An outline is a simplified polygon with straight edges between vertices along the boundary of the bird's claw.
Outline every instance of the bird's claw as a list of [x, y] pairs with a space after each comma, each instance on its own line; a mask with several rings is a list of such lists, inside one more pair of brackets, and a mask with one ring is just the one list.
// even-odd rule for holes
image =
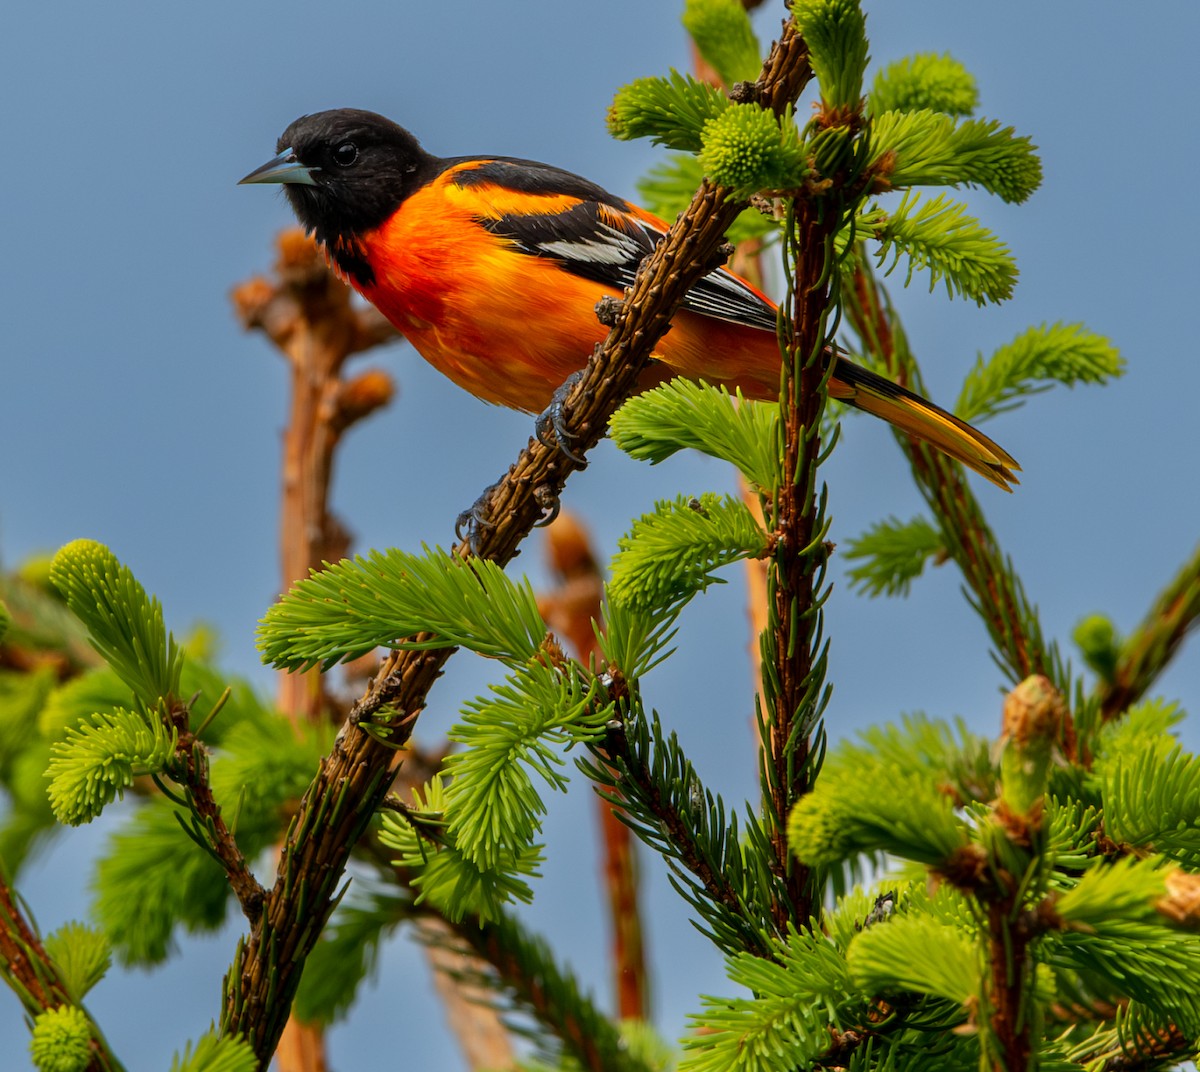
[[537, 527], [544, 527], [550, 525], [558, 517], [561, 507], [560, 497], [548, 485], [537, 485], [534, 489], [533, 493], [535, 500], [544, 513], [541, 519], [536, 523]]
[[566, 457], [580, 467], [586, 466], [586, 461], [584, 457], [573, 452], [569, 445], [576, 437], [569, 432], [565, 425], [564, 407], [569, 394], [582, 378], [583, 369], [571, 374], [555, 391], [549, 404], [535, 420], [535, 435], [539, 442], [548, 447], [556, 448]]
[[482, 530], [494, 527], [494, 523], [488, 519], [488, 507], [490, 498], [497, 485], [493, 484], [483, 491], [471, 506], [458, 515], [455, 522], [455, 534], [457, 539], [466, 542], [472, 555], [480, 556], [481, 552], [479, 542]]

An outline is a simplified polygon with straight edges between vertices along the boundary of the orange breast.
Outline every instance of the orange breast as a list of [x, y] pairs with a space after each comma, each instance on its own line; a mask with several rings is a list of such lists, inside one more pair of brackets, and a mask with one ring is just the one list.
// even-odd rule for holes
[[[518, 252], [508, 240], [495, 236], [475, 222], [482, 206], [479, 186], [458, 187], [444, 175], [410, 197], [387, 223], [361, 240], [375, 274], [374, 285], [359, 288], [431, 364], [467, 390], [484, 400], [536, 413], [547, 406], [555, 389], [573, 372], [581, 368], [608, 330], [595, 319], [594, 304], [605, 294], [621, 297], [616, 289], [566, 273], [553, 260]], [[676, 372], [741, 387], [756, 398], [777, 392], [779, 359], [773, 334], [681, 312], [655, 355]], [[570, 197], [538, 198], [546, 212], [559, 212], [575, 203]], [[498, 203], [488, 205], [497, 215], [509, 207]], [[650, 382], [663, 378], [661, 370], [649, 373]]]

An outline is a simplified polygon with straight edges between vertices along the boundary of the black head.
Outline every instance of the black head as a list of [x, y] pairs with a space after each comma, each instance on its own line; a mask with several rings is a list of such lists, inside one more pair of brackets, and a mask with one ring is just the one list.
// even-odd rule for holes
[[304, 116], [291, 123], [277, 142], [278, 156], [240, 181], [285, 183], [285, 191], [302, 225], [331, 247], [382, 224], [437, 166], [436, 159], [424, 152], [413, 135], [381, 115], [357, 109], [337, 109]]

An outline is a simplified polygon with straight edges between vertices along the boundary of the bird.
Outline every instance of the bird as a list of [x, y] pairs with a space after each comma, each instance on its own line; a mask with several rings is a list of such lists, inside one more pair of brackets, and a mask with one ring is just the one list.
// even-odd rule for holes
[[[665, 221], [575, 173], [534, 161], [501, 155], [438, 157], [427, 152], [410, 132], [377, 113], [345, 107], [302, 116], [288, 126], [276, 143], [277, 156], [241, 179], [241, 184], [281, 183], [301, 225], [322, 245], [332, 269], [385, 316], [429, 363], [482, 400], [534, 413], [544, 412], [565, 380], [578, 373], [608, 330], [596, 317], [595, 306], [605, 296], [620, 298], [642, 262], [669, 230]], [[778, 399], [780, 376], [776, 305], [756, 287], [727, 268], [717, 267], [691, 287], [638, 385], [642, 389], [679, 375], [741, 391], [748, 399]], [[829, 394], [930, 443], [1008, 492], [1021, 466], [996, 443], [965, 422], [906, 388], [827, 349], [823, 360], [836, 362], [828, 382]]]

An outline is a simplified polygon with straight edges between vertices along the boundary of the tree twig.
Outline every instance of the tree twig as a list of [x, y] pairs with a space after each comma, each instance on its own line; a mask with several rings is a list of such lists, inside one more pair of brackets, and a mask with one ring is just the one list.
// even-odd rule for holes
[[1099, 692], [1102, 719], [1110, 720], [1125, 710], [1146, 692], [1173, 657], [1188, 631], [1194, 628], [1200, 615], [1200, 544], [1156, 599], [1140, 625], [1123, 643], [1112, 678], [1101, 686]]

